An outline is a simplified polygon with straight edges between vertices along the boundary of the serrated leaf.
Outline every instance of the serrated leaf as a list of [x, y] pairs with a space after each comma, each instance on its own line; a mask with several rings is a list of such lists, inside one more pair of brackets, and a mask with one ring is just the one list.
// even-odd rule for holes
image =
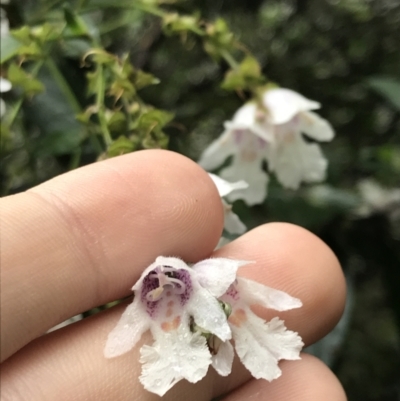
[[382, 76], [383, 77], [375, 76], [377, 77], [372, 77], [367, 80], [367, 83], [369, 87], [384, 97], [400, 112], [400, 80], [396, 78], [387, 76], [388, 77]]

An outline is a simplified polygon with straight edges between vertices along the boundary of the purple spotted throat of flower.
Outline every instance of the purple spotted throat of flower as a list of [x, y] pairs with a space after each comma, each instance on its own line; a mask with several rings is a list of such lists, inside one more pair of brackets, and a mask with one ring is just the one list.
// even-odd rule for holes
[[233, 339], [236, 351], [241, 361], [255, 378], [262, 378], [270, 381], [279, 377], [281, 373], [278, 363], [280, 359], [294, 360], [299, 359], [303, 343], [298, 333], [286, 329], [283, 321], [276, 317], [267, 322], [255, 315], [249, 306], [256, 304], [279, 311], [302, 307], [301, 301], [281, 291], [270, 288], [248, 279], [237, 276], [238, 269], [253, 262], [221, 258], [206, 259], [190, 266], [177, 257], [160, 257], [146, 269], [132, 289], [134, 293], [134, 300], [126, 309], [115, 327], [109, 334], [104, 351], [105, 357], [110, 358], [116, 357], [130, 351], [136, 344], [144, 332], [150, 330], [154, 339], [153, 345], [143, 345], [140, 350], [142, 369], [140, 380], [146, 390], [162, 396], [176, 383], [183, 379], [193, 383], [202, 379], [206, 375], [210, 364], [221, 376], [228, 376], [231, 372], [235, 349], [229, 340]]

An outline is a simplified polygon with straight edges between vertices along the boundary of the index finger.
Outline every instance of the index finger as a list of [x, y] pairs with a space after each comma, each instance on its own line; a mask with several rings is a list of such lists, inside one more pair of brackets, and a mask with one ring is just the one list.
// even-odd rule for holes
[[214, 248], [222, 231], [223, 221], [222, 205], [214, 184], [200, 167], [185, 157], [168, 151], [153, 150], [138, 152], [92, 165], [58, 177], [25, 193], [2, 199], [1, 233], [2, 237], [1, 303], [2, 307], [1, 356], [3, 360], [54, 325], [76, 314], [129, 294], [131, 284], [135, 282], [143, 267], [148, 265], [160, 254], [176, 255], [192, 262], [207, 256]]

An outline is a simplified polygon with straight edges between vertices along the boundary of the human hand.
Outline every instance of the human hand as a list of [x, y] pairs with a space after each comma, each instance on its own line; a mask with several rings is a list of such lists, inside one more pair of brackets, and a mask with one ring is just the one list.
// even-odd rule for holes
[[[325, 244], [306, 230], [289, 224], [275, 223], [260, 226], [217, 251], [213, 251], [221, 234], [223, 225], [223, 211], [217, 190], [207, 174], [199, 166], [178, 154], [156, 150], [138, 152], [91, 165], [58, 177], [24, 193], [2, 199], [1, 231], [2, 241], [1, 286], [1, 379], [2, 401], [90, 400], [139, 401], [158, 400], [158, 396], [145, 391], [140, 383], [139, 346], [127, 354], [110, 360], [102, 355], [108, 334], [119, 319], [126, 305], [120, 305], [52, 333], [45, 334], [50, 328], [68, 318], [96, 306], [127, 296], [143, 270], [159, 256], [178, 256], [188, 262], [195, 262], [211, 255], [257, 262], [239, 270], [239, 274], [286, 292], [302, 300], [304, 307], [279, 314], [260, 308], [256, 312], [266, 320], [277, 314], [284, 319], [287, 328], [299, 332], [306, 346], [324, 336], [338, 321], [344, 306], [345, 284], [337, 259]], [[256, 400], [281, 401], [341, 401], [346, 399], [339, 382], [323, 364], [313, 357], [303, 354], [301, 361], [281, 361], [282, 377], [270, 383], [263, 380], [254, 380], [239, 362], [235, 360], [232, 375], [220, 378], [211, 368], [205, 379], [194, 385], [182, 380], [163, 397], [167, 400], [207, 401], [226, 393], [226, 401]]]

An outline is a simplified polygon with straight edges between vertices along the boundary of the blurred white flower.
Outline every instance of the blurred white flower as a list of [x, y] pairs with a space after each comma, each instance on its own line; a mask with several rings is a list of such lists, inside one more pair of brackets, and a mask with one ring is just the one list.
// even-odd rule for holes
[[[6, 36], [9, 32], [9, 22], [7, 18], [6, 13], [3, 9], [0, 8], [0, 37], [2, 37]], [[1, 1], [0, 4], [8, 4], [3, 1]]]
[[[256, 304], [279, 311], [284, 311], [301, 307], [303, 303], [298, 299], [294, 298], [284, 292], [270, 288], [248, 279], [238, 278], [220, 299], [232, 308], [228, 321], [231, 328], [236, 351], [243, 364], [256, 379], [262, 378], [270, 381], [279, 377], [281, 373], [278, 363], [280, 359], [293, 360], [300, 359], [300, 352], [304, 344], [298, 334], [285, 328], [283, 321], [276, 317], [270, 321], [266, 322], [253, 313], [250, 306]], [[233, 347], [229, 341], [223, 342], [217, 341], [215, 352], [213, 358], [212, 364], [219, 374], [225, 376], [230, 373], [234, 354]]]
[[307, 182], [321, 182], [325, 177], [327, 162], [317, 144], [307, 142], [303, 137], [302, 133], [316, 141], [329, 141], [333, 139], [335, 133], [329, 123], [312, 111], [321, 107], [319, 103], [312, 101], [289, 89], [278, 88], [267, 90], [263, 95], [259, 106], [255, 103], [249, 103], [243, 106], [235, 113], [233, 120], [225, 123], [225, 130], [219, 138], [210, 144], [200, 157], [199, 164], [208, 170], [213, 170], [220, 166], [228, 156], [233, 156], [232, 164], [220, 172], [221, 177], [231, 181], [243, 178], [249, 185], [249, 190], [235, 192], [229, 196], [229, 200], [242, 199], [250, 206], [262, 202], [267, 194], [268, 174], [262, 170], [263, 160], [268, 161], [268, 170], [275, 173], [278, 180], [283, 186], [293, 189], [297, 189], [302, 181]]
[[[7, 34], [8, 36], [9, 28], [9, 23], [4, 10], [0, 8], [0, 40], [6, 36]], [[0, 78], [0, 93], [3, 93], [8, 91], [11, 90], [12, 85], [9, 81], [1, 77]], [[6, 107], [4, 100], [0, 98], [0, 118], [2, 118], [5, 113]], [[1, 4], [7, 4], [6, 2], [2, 1]]]
[[[116, 326], [109, 335], [104, 352], [107, 358], [116, 357], [129, 351], [138, 341], [144, 332], [150, 329], [155, 341], [152, 346], [144, 345], [141, 349], [142, 374], [140, 380], [147, 390], [162, 396], [175, 384], [183, 378], [194, 384], [205, 376], [211, 361], [211, 355], [203, 332], [212, 333], [223, 342], [231, 339], [231, 331], [224, 311], [216, 298], [224, 293], [235, 280], [237, 268], [249, 262], [218, 258], [205, 260], [196, 264], [191, 268], [178, 258], [168, 257], [158, 257], [154, 263], [147, 268], [132, 289], [135, 293], [134, 301], [127, 308]], [[202, 330], [192, 330], [197, 326]]]
[[263, 97], [263, 105], [267, 111], [269, 120], [273, 127], [273, 139], [267, 149], [268, 154], [267, 158], [269, 170], [274, 171], [279, 182], [285, 187], [297, 190], [302, 181], [310, 183], [324, 181], [327, 165], [327, 161], [324, 157], [318, 144], [306, 142], [302, 135], [304, 133], [313, 140], [322, 141], [329, 141], [333, 139], [334, 132], [330, 124], [311, 110], [319, 109], [321, 104], [310, 100], [291, 90], [279, 88], [266, 91]]
[[[11, 90], [12, 85], [11, 84], [9, 81], [1, 77], [0, 78], [0, 93], [3, 93], [8, 91]], [[0, 98], [0, 119], [5, 114], [6, 106], [4, 100]]]
[[248, 188], [248, 184], [244, 181], [240, 181], [233, 183], [224, 180], [216, 175], [209, 173], [210, 178], [211, 178], [216, 186], [220, 196], [223, 205], [224, 211], [224, 228], [228, 233], [233, 234], [242, 234], [246, 231], [246, 227], [236, 214], [232, 210], [232, 206], [226, 202], [222, 197], [229, 195], [233, 191], [244, 189]]
[[[260, 203], [265, 199], [267, 192], [268, 174], [262, 170], [262, 163], [266, 156], [267, 141], [260, 136], [263, 132], [258, 126], [256, 119], [257, 107], [255, 103], [249, 103], [240, 108], [233, 117], [233, 120], [225, 123], [225, 130], [223, 134], [206, 149], [199, 160], [199, 164], [207, 170], [213, 170], [220, 166], [228, 156], [233, 156], [232, 165], [221, 170], [220, 176], [229, 181], [243, 180], [250, 186], [245, 190], [237, 190], [228, 196], [229, 201], [234, 201], [238, 199], [242, 199], [249, 205]], [[258, 130], [256, 134], [253, 130]]]
[[370, 179], [366, 179], [359, 182], [357, 186], [362, 199], [362, 203], [356, 211], [359, 215], [366, 217], [376, 212], [390, 212], [400, 208], [400, 188], [391, 188], [391, 189], [382, 187], [377, 181]]

